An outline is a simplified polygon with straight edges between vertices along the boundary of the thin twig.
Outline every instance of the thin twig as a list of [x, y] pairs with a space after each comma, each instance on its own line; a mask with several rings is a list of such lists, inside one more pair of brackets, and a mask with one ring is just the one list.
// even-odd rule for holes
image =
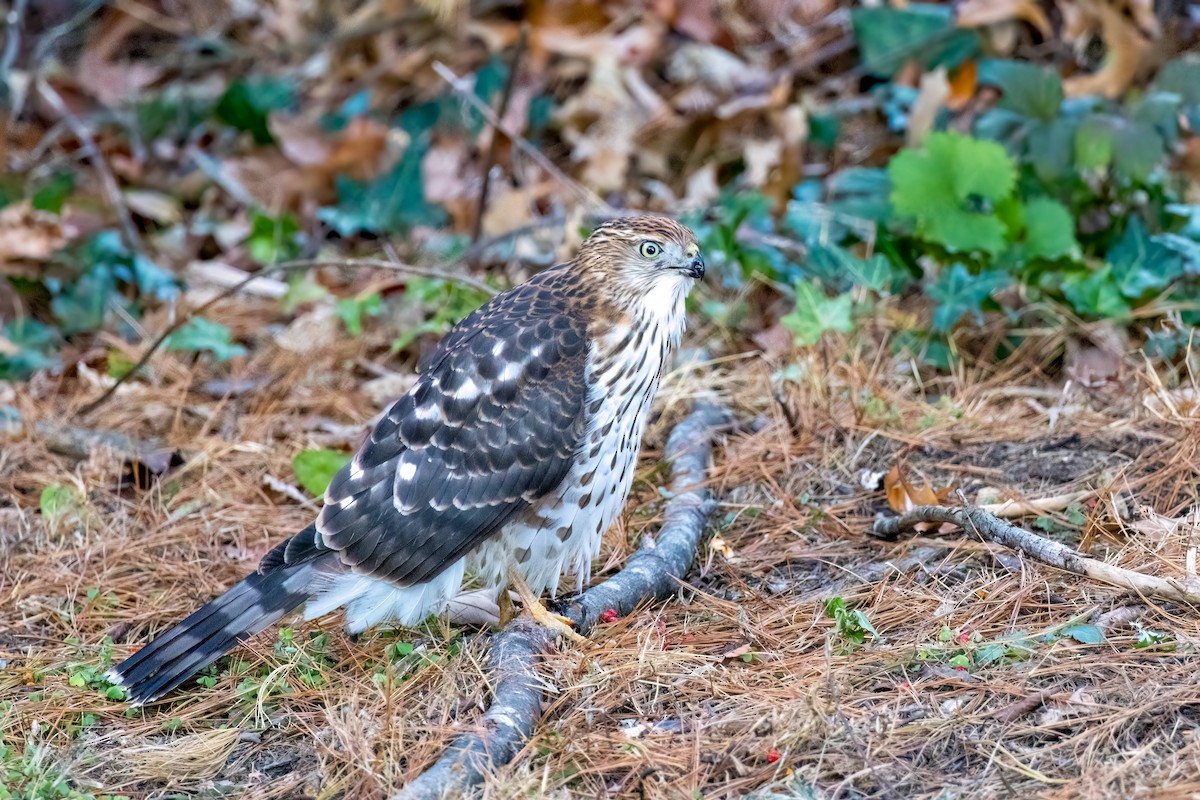
[[[671, 432], [664, 455], [672, 464], [671, 496], [657, 540], [647, 539], [618, 574], [578, 596], [565, 612], [579, 632], [586, 634], [609, 608], [625, 615], [648, 601], [673, 596], [690, 567], [709, 514], [715, 504], [702, 484], [716, 431], [730, 422], [730, 412], [720, 406], [702, 402]], [[555, 634], [524, 616], [509, 624], [494, 640], [489, 667], [496, 678], [493, 702], [482, 719], [479, 732], [459, 736], [436, 763], [396, 795], [392, 800], [423, 800], [459, 795], [467, 788], [481, 782], [488, 771], [511, 761], [522, 750], [541, 714], [542, 686], [534, 669], [541, 654], [552, 644]]]
[[456, 94], [482, 116], [495, 129], [508, 136], [513, 143], [543, 169], [578, 196], [580, 200], [598, 208], [607, 214], [616, 216], [617, 211], [592, 190], [584, 186], [559, 169], [552, 161], [538, 150], [530, 141], [513, 130], [500, 119], [495, 112], [475, 95], [468, 82], [461, 78], [444, 64], [436, 60], [432, 65], [435, 72], [445, 80]]
[[141, 239], [115, 176], [86, 125], [69, 109], [59, 93], [45, 80], [39, 77], [37, 81], [38, 90], [43, 98], [69, 127], [80, 142], [83, 151], [100, 178], [110, 203], [118, 217], [127, 247], [135, 253], [144, 253]]
[[212, 298], [186, 314], [179, 317], [154, 340], [135, 364], [111, 384], [100, 397], [84, 406], [79, 413], [87, 414], [97, 409], [113, 396], [117, 389], [142, 368], [173, 333], [218, 302], [231, 296], [250, 283], [271, 273], [310, 269], [322, 266], [381, 269], [460, 283], [493, 295], [497, 293], [495, 289], [483, 282], [467, 276], [452, 274], [436, 268], [428, 268], [378, 259], [305, 259], [278, 263], [264, 267], [225, 289]]
[[[498, 154], [501, 131], [494, 127], [484, 165], [476, 215], [474, 220], [471, 238], [472, 246], [478, 242], [482, 233], [483, 220], [489, 193], [492, 170]], [[509, 64], [509, 70], [497, 109], [497, 117], [502, 120], [506, 115], [528, 39], [528, 24], [522, 24], [517, 42]]]
[[959, 507], [919, 506], [901, 515], [877, 520], [872, 532], [881, 538], [894, 539], [902, 532], [924, 522], [951, 523], [973, 532], [985, 539], [1019, 551], [1045, 564], [1135, 592], [1142, 596], [1174, 600], [1200, 605], [1200, 583], [1186, 577], [1174, 579], [1148, 575], [1113, 565], [1009, 523], [980, 508]]
[[5, 16], [6, 37], [3, 55], [0, 59], [0, 79], [6, 83], [9, 79], [9, 74], [19, 51], [19, 46], [27, 0], [16, 0]]
[[3, 54], [0, 58], [0, 122], [3, 128], [0, 135], [0, 167], [7, 167], [9, 133], [12, 122], [20, 113], [24, 98], [24, 92], [17, 98], [12, 79], [11, 70], [20, 49], [20, 43], [27, 0], [16, 0], [5, 16], [6, 33]]

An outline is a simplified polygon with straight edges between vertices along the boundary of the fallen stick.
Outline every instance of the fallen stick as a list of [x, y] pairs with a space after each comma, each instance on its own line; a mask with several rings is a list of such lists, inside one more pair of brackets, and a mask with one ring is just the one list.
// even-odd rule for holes
[[1041, 562], [1066, 571], [1135, 592], [1142, 596], [1180, 601], [1200, 605], [1200, 581], [1186, 578], [1164, 578], [1148, 575], [1113, 565], [1009, 523], [980, 508], [961, 507], [919, 506], [901, 515], [877, 520], [871, 532], [882, 539], [895, 539], [903, 531], [925, 522], [950, 523], [979, 534], [982, 538], [1019, 551]]
[[[671, 495], [665, 511], [665, 518], [656, 540], [647, 536], [619, 574], [575, 597], [563, 614], [571, 619], [577, 631], [586, 635], [609, 608], [624, 616], [646, 602], [674, 595], [693, 561], [706, 521], [715, 503], [702, 485], [716, 430], [730, 422], [730, 413], [723, 407], [700, 401], [691, 413], [670, 433], [664, 458], [671, 463]], [[540, 716], [543, 690], [534, 668], [542, 653], [548, 649], [557, 635], [522, 614], [494, 638], [489, 669], [495, 677], [494, 697], [476, 732], [459, 735], [434, 765], [402, 789], [392, 800], [422, 800], [458, 795], [466, 788], [480, 783], [488, 772], [511, 761], [524, 746]]]

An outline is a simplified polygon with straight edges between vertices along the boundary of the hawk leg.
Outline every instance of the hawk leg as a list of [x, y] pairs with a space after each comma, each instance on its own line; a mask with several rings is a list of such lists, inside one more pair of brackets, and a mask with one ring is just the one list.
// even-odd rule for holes
[[524, 580], [516, 570], [509, 569], [509, 581], [520, 597], [522, 603], [533, 619], [543, 626], [577, 643], [586, 644], [588, 640], [573, 629], [573, 623], [569, 618], [558, 615], [548, 611], [539, 599], [533, 595], [531, 590]]

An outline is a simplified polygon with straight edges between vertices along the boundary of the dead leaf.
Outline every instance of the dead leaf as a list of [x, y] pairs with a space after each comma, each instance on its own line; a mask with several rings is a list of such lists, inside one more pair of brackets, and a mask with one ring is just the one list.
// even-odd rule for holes
[[745, 165], [744, 177], [749, 186], [759, 188], [765, 185], [771, 177], [771, 172], [781, 164], [782, 156], [782, 142], [777, 138], [765, 140], [746, 140], [743, 145], [743, 158]]
[[1014, 20], [1027, 22], [1038, 30], [1044, 38], [1050, 39], [1053, 34], [1049, 21], [1037, 0], [967, 0], [956, 7], [956, 22], [959, 27], [968, 28], [981, 27]]
[[[890, 507], [898, 513], [904, 513], [915, 507], [925, 505], [944, 505], [953, 490], [953, 485], [944, 487], [940, 490], [935, 490], [925, 478], [918, 485], [907, 478], [901, 464], [896, 464], [884, 477], [884, 486], [885, 496]], [[915, 524], [914, 530], [923, 531], [937, 529], [942, 533], [955, 529], [954, 525], [947, 523], [940, 525], [931, 522]]]
[[43, 211], [34, 210], [28, 200], [6, 206], [0, 212], [0, 270], [11, 260], [43, 260], [62, 248], [75, 234], [74, 230], [65, 224], [59, 216]]
[[795, 347], [795, 335], [783, 325], [777, 323], [769, 327], [757, 332], [751, 335], [751, 339], [755, 345], [759, 347], [768, 358], [776, 358], [791, 353]]
[[179, 223], [182, 219], [178, 199], [163, 193], [151, 190], [129, 189], [123, 193], [127, 206], [135, 213], [145, 218], [164, 225]]
[[115, 9], [111, 13], [103, 15], [95, 27], [96, 33], [89, 39], [80, 55], [78, 66], [71, 72], [76, 84], [100, 104], [109, 107], [119, 107], [138, 98], [146, 87], [155, 82], [164, 71], [152, 61], [144, 59], [132, 59], [127, 56], [125, 41], [128, 36], [143, 26], [142, 21]]
[[1099, 35], [1106, 47], [1104, 62], [1100, 69], [1093, 73], [1069, 78], [1064, 81], [1064, 92], [1070, 97], [1097, 94], [1115, 99], [1124, 94], [1143, 67], [1162, 33], [1151, 0], [1057, 0], [1064, 22], [1063, 37], [1080, 51], [1087, 47], [1093, 36]]
[[1123, 354], [1128, 348], [1128, 336], [1112, 324], [1096, 326], [1090, 337], [1093, 343], [1085, 343], [1075, 338], [1067, 339], [1066, 372], [1073, 381], [1087, 389], [1100, 389], [1118, 384], [1123, 371]]
[[623, 186], [634, 150], [636, 133], [648, 116], [634, 101], [623, 81], [622, 70], [616, 58], [610, 54], [603, 54], [594, 59], [587, 84], [580, 93], [563, 104], [557, 115], [562, 125], [564, 139], [572, 146], [572, 159], [585, 164], [581, 177], [585, 184], [600, 192], [616, 190]]
[[973, 98], [978, 86], [978, 62], [972, 59], [963, 63], [950, 78], [950, 91], [946, 101], [946, 106], [950, 109], [955, 111], [963, 109]]

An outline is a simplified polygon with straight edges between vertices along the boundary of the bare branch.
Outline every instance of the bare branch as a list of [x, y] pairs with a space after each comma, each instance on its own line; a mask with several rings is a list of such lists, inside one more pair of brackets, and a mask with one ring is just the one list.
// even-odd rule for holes
[[[715, 432], [732, 421], [728, 409], [702, 401], [670, 434], [664, 457], [672, 463], [671, 498], [667, 504], [664, 523], [656, 540], [647, 537], [619, 574], [579, 595], [565, 613], [581, 633], [591, 630], [605, 610], [614, 609], [623, 616], [648, 601], [673, 596], [691, 565], [709, 514], [715, 505], [703, 483]], [[464, 788], [480, 783], [488, 772], [511, 761], [525, 745], [541, 715], [542, 687], [533, 667], [552, 643], [556, 635], [524, 615], [508, 625], [494, 640], [489, 669], [496, 677], [493, 702], [484, 716], [479, 731], [459, 736], [437, 762], [397, 794], [392, 800], [427, 800], [460, 794]]]
[[899, 516], [876, 520], [872, 533], [883, 538], [894, 539], [903, 531], [923, 522], [951, 523], [978, 534], [985, 539], [1019, 551], [1041, 562], [1066, 571], [1135, 592], [1146, 597], [1155, 597], [1200, 605], [1200, 582], [1186, 578], [1171, 579], [1148, 575], [1113, 565], [1009, 523], [980, 508], [954, 508], [935, 506], [919, 506]]
[[334, 266], [354, 268], [371, 268], [388, 270], [460, 283], [492, 295], [496, 294], [496, 290], [485, 283], [465, 275], [450, 273], [434, 268], [428, 268], [397, 262], [375, 259], [306, 259], [278, 263], [264, 267], [225, 289], [212, 298], [186, 314], [180, 316], [155, 339], [131, 368], [116, 379], [99, 398], [84, 406], [79, 413], [87, 414], [97, 409], [113, 396], [117, 389], [139, 371], [161, 347], [173, 333], [218, 302], [231, 296], [250, 283], [272, 273], [310, 269], [321, 266]]

